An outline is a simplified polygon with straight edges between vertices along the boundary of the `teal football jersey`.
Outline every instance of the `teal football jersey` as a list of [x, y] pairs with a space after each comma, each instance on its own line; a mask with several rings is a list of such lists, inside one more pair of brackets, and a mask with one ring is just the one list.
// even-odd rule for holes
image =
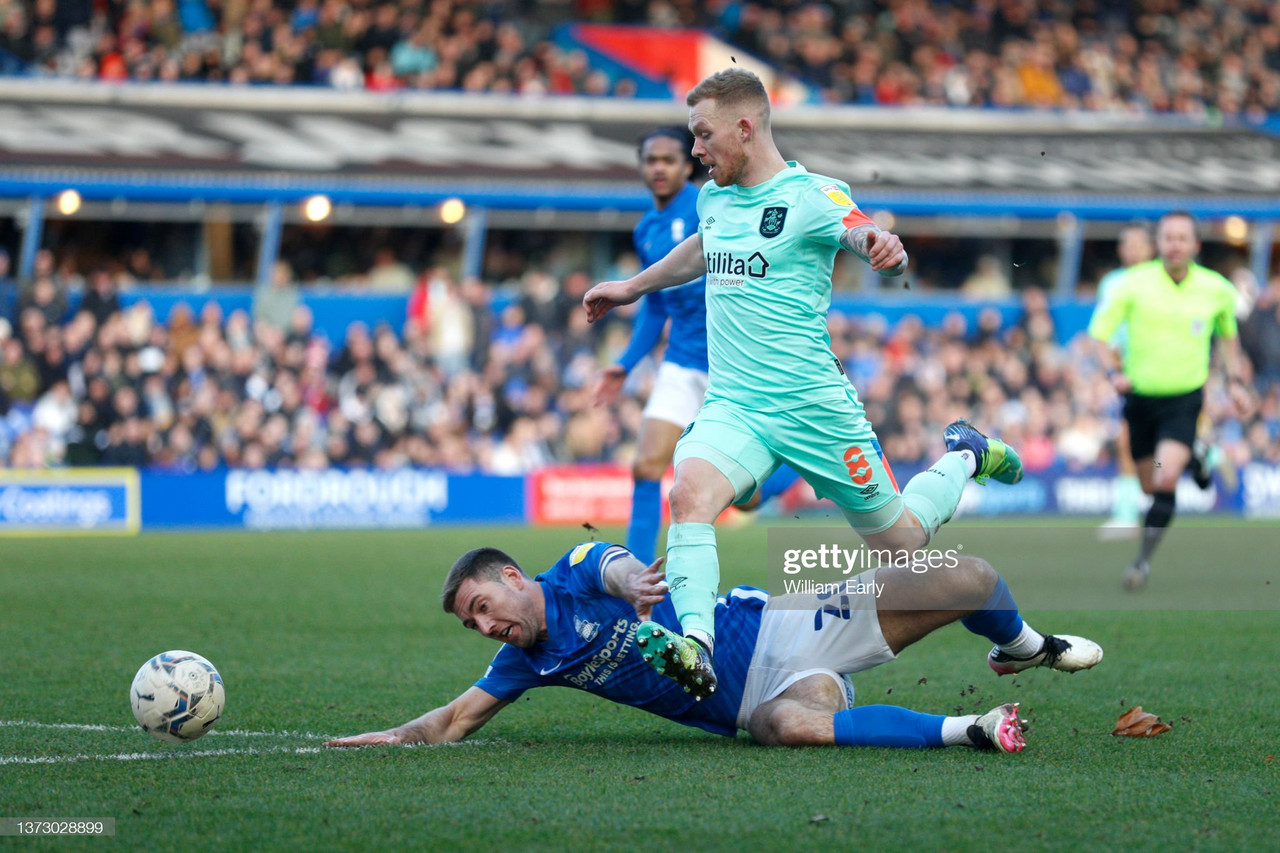
[[705, 256], [709, 384], [705, 400], [720, 399], [758, 411], [775, 411], [795, 406], [797, 400], [812, 402], [845, 398], [847, 385], [843, 371], [831, 350], [826, 318], [830, 302], [832, 269], [842, 235], [848, 228], [871, 223], [850, 198], [847, 183], [812, 173], [793, 161], [788, 167], [764, 183], [753, 187], [703, 185], [698, 200], [699, 227]]

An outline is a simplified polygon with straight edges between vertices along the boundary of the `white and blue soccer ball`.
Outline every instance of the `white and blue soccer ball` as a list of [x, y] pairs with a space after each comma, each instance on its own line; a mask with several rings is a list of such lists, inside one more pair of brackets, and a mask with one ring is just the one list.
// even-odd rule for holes
[[162, 741], [177, 743], [196, 739], [210, 730], [220, 717], [225, 707], [225, 692], [222, 679], [215, 667], [205, 658], [192, 652], [176, 650], [158, 654], [143, 665], [135, 676], [130, 691], [130, 702], [134, 717], [143, 730]]

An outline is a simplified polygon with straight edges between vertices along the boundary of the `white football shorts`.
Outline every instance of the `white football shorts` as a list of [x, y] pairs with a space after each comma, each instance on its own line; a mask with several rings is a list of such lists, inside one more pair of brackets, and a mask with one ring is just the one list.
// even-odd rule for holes
[[683, 428], [693, 422], [702, 405], [708, 385], [708, 374], [703, 371], [680, 366], [664, 361], [660, 366], [649, 397], [643, 412], [643, 417], [669, 422]]
[[[777, 697], [795, 682], [814, 674], [827, 674], [844, 689], [848, 707], [854, 707], [854, 690], [850, 675], [896, 659], [880, 630], [875, 594], [868, 592], [860, 595], [833, 595], [820, 598], [813, 594], [772, 595], [762, 615], [758, 637], [746, 681], [737, 720], [738, 728], [746, 730], [752, 714], [760, 705]], [[856, 580], [871, 588], [875, 569], [860, 574]]]

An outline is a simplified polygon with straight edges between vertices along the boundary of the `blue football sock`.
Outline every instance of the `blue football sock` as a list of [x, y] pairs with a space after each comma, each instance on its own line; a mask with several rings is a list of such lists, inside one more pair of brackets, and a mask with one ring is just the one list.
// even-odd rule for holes
[[998, 646], [1009, 644], [1018, 638], [1023, 628], [1023, 621], [1005, 580], [1001, 577], [997, 582], [988, 600], [976, 611], [961, 621], [964, 627], [974, 633], [985, 637]]
[[799, 479], [800, 475], [788, 466], [782, 466], [763, 482], [760, 488], [760, 500], [762, 504], [786, 491]]
[[654, 561], [658, 534], [661, 520], [661, 481], [636, 479], [634, 483], [631, 514], [626, 541], [626, 546], [639, 560], [647, 565]]
[[942, 727], [945, 716], [926, 714], [895, 706], [883, 705], [869, 705], [840, 711], [834, 715], [835, 745], [910, 748], [943, 747]]

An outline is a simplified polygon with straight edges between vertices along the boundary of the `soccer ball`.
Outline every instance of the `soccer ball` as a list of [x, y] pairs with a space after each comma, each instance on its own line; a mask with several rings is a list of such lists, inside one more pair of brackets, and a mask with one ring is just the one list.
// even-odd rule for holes
[[206, 733], [219, 719], [225, 706], [225, 693], [221, 676], [208, 660], [193, 652], [175, 650], [156, 655], [142, 666], [134, 678], [130, 691], [130, 702], [134, 717], [143, 730], [162, 741], [177, 743], [196, 739]]

